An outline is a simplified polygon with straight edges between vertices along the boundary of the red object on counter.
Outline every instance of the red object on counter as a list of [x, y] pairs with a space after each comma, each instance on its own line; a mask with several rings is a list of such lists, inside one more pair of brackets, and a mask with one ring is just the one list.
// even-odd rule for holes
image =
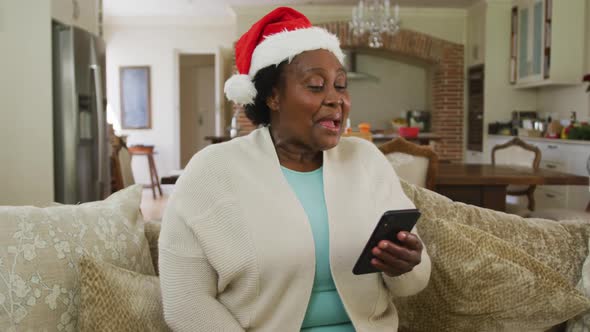
[[399, 135], [403, 137], [409, 138], [413, 138], [418, 136], [419, 132], [419, 127], [400, 127], [398, 130]]

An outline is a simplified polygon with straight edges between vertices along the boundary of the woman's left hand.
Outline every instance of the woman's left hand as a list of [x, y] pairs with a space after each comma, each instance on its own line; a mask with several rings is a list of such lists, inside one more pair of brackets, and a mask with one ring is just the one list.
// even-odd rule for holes
[[419, 238], [414, 234], [403, 231], [397, 234], [397, 238], [401, 244], [397, 244], [387, 240], [380, 241], [378, 245], [372, 249], [372, 253], [376, 257], [371, 260], [372, 265], [391, 277], [399, 276], [411, 271], [417, 265], [421, 263], [421, 254], [423, 249], [423, 245]]

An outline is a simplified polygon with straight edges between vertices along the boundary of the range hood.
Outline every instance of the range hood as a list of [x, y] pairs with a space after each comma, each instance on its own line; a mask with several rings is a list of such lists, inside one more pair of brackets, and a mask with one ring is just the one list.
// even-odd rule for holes
[[370, 74], [357, 71], [356, 64], [356, 57], [357, 55], [355, 51], [350, 49], [344, 49], [343, 51], [345, 55], [344, 62], [344, 66], [347, 71], [347, 78], [351, 80], [369, 80], [378, 81], [379, 79], [375, 76]]

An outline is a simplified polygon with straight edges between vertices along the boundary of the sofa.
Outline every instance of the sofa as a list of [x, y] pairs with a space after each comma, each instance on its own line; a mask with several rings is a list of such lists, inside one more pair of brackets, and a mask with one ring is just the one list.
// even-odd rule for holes
[[[589, 325], [590, 300], [584, 277], [590, 277], [590, 264], [587, 260], [590, 225], [587, 221], [555, 221], [523, 218], [454, 202], [427, 190], [403, 183], [404, 191], [422, 212], [417, 227], [431, 257], [433, 266], [430, 283], [424, 291], [414, 296], [393, 299], [400, 316], [400, 331], [556, 331], [566, 329], [564, 322], [569, 321], [568, 331], [584, 331]], [[132, 186], [114, 194], [104, 201], [74, 205], [60, 205], [45, 207], [0, 207], [0, 331], [169, 331], [163, 319], [158, 278], [158, 241], [160, 222], [144, 222], [139, 212], [142, 187]]]

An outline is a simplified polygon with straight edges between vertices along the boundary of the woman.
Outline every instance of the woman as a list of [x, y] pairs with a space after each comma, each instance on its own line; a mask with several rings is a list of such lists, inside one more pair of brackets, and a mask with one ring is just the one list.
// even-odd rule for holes
[[379, 218], [385, 211], [414, 207], [401, 189], [398, 179], [384, 156], [369, 142], [354, 138], [340, 139], [350, 108], [345, 71], [342, 66], [343, 55], [336, 37], [322, 29], [312, 27], [305, 16], [289, 8], [278, 8], [257, 22], [236, 44], [236, 63], [240, 73], [226, 82], [226, 95], [233, 101], [246, 105], [246, 114], [255, 123], [263, 126], [247, 136], [206, 148], [193, 157], [179, 181], [165, 212], [160, 239], [160, 271], [165, 317], [171, 328], [178, 331], [319, 331], [323, 332], [366, 331], [397, 331], [398, 317], [390, 297], [415, 294], [426, 286], [430, 272], [430, 262], [421, 242], [415, 234], [404, 232], [398, 234], [401, 246], [385, 240], [373, 249], [373, 265], [383, 272], [354, 276], [352, 268]]

